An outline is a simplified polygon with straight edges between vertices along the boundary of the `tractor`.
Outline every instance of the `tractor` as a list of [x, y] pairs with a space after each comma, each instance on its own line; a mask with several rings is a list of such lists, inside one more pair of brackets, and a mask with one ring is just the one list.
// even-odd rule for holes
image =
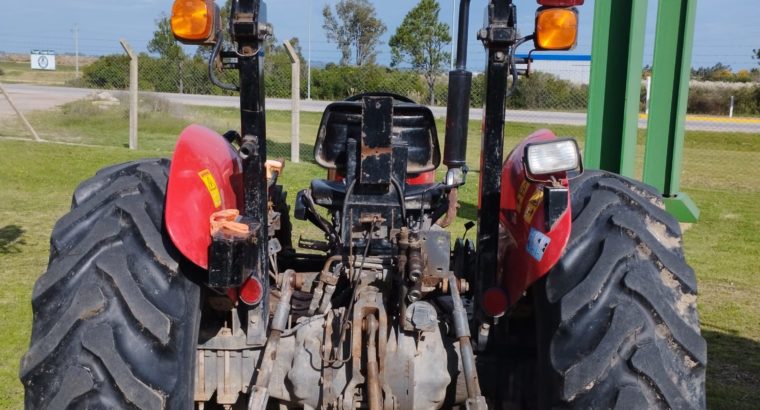
[[[289, 199], [279, 181], [284, 163], [267, 158], [263, 44], [272, 35], [263, 0], [234, 0], [227, 23], [212, 0], [176, 0], [172, 10], [172, 33], [183, 43], [212, 47], [209, 63], [210, 82], [240, 94], [241, 129], [220, 134], [197, 124], [182, 131], [172, 158], [142, 160], [104, 168], [76, 189], [70, 212], [58, 221], [51, 234], [49, 267], [34, 286], [32, 340], [19, 369], [27, 408], [251, 409], [286, 408], [332, 409], [705, 408], [706, 349], [696, 309], [696, 279], [683, 254], [680, 224], [664, 210], [662, 196], [652, 187], [608, 172], [583, 169], [578, 143], [545, 130], [535, 131], [504, 156], [505, 103], [529, 65], [515, 50], [527, 42], [536, 50], [569, 50], [576, 44], [579, 0], [539, 0], [534, 33], [519, 37], [513, 0], [488, 0], [485, 26], [476, 33], [487, 53], [475, 241], [453, 235], [446, 227], [456, 220], [458, 189], [469, 181], [466, 154], [472, 75], [466, 68], [470, 0], [460, 0], [456, 68], [451, 71], [443, 153], [432, 111], [403, 96], [379, 92], [358, 95], [330, 104], [323, 113], [314, 149], [315, 162], [328, 170]], [[312, 223], [321, 233], [318, 238], [293, 240], [293, 218]], [[237, 71], [239, 82], [227, 84], [216, 74], [221, 69]], [[442, 161], [447, 170], [435, 174]]]

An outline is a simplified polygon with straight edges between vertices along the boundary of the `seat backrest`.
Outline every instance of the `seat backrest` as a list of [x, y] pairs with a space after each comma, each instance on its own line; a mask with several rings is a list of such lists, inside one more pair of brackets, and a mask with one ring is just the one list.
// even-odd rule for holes
[[[417, 174], [434, 170], [440, 165], [440, 151], [435, 120], [430, 109], [410, 101], [402, 97], [395, 97], [394, 102], [392, 144], [405, 144], [408, 148], [408, 157], [407, 174]], [[347, 159], [347, 139], [360, 140], [362, 125], [362, 95], [343, 101], [330, 104], [324, 111], [315, 145], [314, 157], [317, 163], [325, 168], [344, 171]], [[388, 94], [371, 94], [385, 96]]]

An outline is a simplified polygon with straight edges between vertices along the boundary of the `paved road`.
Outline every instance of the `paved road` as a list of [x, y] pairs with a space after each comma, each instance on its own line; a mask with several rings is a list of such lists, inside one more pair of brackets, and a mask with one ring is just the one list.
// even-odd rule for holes
[[[5, 87], [21, 110], [26, 112], [39, 109], [49, 109], [62, 104], [83, 98], [97, 90], [17, 84], [6, 84]], [[734, 119], [715, 117], [689, 116], [686, 122], [686, 129], [727, 132], [760, 133], [760, 119]], [[543, 111], [518, 111], [508, 110], [506, 114], [507, 121], [541, 124], [586, 125], [586, 113], [574, 113]], [[171, 93], [155, 93], [174, 103], [187, 105], [225, 107], [238, 107], [238, 97], [175, 94]], [[322, 112], [329, 102], [320, 101], [301, 101], [301, 111], [312, 112]], [[277, 110], [290, 110], [292, 101], [285, 99], [267, 99], [267, 108]], [[5, 101], [0, 100], [0, 117], [12, 115], [12, 111]], [[475, 108], [470, 110], [470, 119], [478, 120], [482, 118], [482, 109]], [[443, 107], [431, 107], [435, 116], [441, 118], [445, 116], [447, 110]], [[642, 117], [639, 121], [639, 128], [646, 128], [646, 119]]]

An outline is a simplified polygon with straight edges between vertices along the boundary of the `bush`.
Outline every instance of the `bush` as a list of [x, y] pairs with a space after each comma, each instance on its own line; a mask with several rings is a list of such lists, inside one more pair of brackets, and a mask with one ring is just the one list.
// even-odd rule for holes
[[508, 108], [517, 109], [535, 109], [580, 111], [587, 109], [588, 93], [588, 87], [584, 85], [578, 85], [566, 80], [560, 79], [552, 74], [541, 72], [533, 72], [530, 77], [520, 79], [518, 86], [514, 93], [507, 101]]
[[3, 69], [1, 67], [0, 69], [0, 76], [3, 76], [5, 74]]
[[749, 116], [760, 115], [760, 86], [733, 88], [735, 87], [723, 87], [716, 85], [693, 85], [690, 88], [687, 112], [691, 114], [728, 115], [731, 97], [734, 96], [734, 114], [741, 116]]
[[76, 86], [81, 86], [93, 88], [112, 89], [124, 89], [128, 88], [129, 82], [129, 58], [125, 55], [108, 55], [100, 58], [91, 64], [84, 68], [82, 78], [68, 82], [69, 85]]
[[420, 76], [414, 72], [394, 70], [385, 67], [375, 66], [356, 67], [352, 66], [339, 66], [331, 64], [322, 69], [312, 70], [312, 98], [320, 100], [341, 100], [353, 95], [373, 91], [380, 91], [398, 94], [417, 100], [426, 95], [425, 88]]

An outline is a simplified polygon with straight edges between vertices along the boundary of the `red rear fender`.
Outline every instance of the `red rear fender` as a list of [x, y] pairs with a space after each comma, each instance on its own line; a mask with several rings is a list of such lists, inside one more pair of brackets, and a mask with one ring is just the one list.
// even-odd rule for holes
[[[508, 295], [508, 304], [514, 304], [528, 287], [547, 273], [559, 260], [563, 254], [570, 235], [571, 221], [570, 199], [568, 194], [567, 208], [558, 220], [548, 230], [545, 223], [545, 217], [543, 192], [544, 184], [527, 180], [523, 160], [526, 144], [556, 139], [555, 135], [550, 130], [540, 130], [525, 139], [512, 151], [503, 167], [500, 208], [499, 270], [497, 280]], [[560, 180], [563, 186], [568, 186], [566, 177]]]
[[191, 125], [181, 133], [171, 163], [165, 210], [165, 222], [168, 233], [174, 244], [183, 255], [198, 266], [208, 269], [208, 248], [210, 244], [210, 218], [213, 213], [225, 209], [240, 209], [242, 202], [242, 167], [240, 159], [231, 145], [217, 133], [199, 125]]

